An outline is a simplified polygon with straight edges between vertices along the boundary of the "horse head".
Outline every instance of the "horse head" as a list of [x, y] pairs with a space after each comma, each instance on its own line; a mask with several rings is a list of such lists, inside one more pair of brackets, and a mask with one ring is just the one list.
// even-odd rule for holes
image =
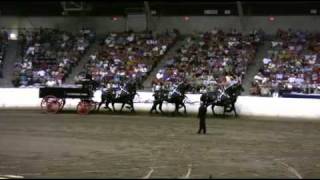
[[187, 91], [191, 89], [191, 84], [184, 82], [182, 82], [182, 83], [178, 85], [177, 89], [180, 93], [184, 95]]
[[129, 95], [130, 97], [134, 97], [137, 93], [137, 86], [135, 82], [129, 82], [125, 84], [124, 88], [124, 92], [127, 93], [124, 95]]
[[239, 83], [235, 83], [237, 84], [234, 84], [229, 87], [225, 90], [225, 93], [229, 95], [229, 96], [236, 97], [240, 95], [244, 90], [243, 86]]

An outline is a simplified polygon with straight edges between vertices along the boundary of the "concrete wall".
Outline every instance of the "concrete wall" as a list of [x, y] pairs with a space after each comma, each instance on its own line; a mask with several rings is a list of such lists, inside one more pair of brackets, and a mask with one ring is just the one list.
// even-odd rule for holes
[[102, 34], [106, 32], [117, 31], [124, 31], [126, 28], [126, 22], [124, 17], [118, 17], [117, 16], [118, 20], [113, 22], [112, 17], [0, 17], [0, 27], [6, 27], [10, 29], [25, 28], [37, 28], [41, 27], [54, 28], [58, 28], [69, 31], [73, 32], [78, 31], [81, 27], [86, 26], [94, 29], [98, 34]]
[[[254, 116], [260, 117], [289, 118], [314, 119], [320, 120], [320, 110], [319, 112], [320, 103], [319, 99], [279, 98], [257, 97], [241, 96], [237, 99], [236, 108], [239, 115]], [[39, 97], [39, 89], [35, 88], [0, 88], [0, 108], [37, 108], [41, 112], [40, 106], [41, 100]], [[154, 99], [151, 92], [138, 92], [138, 96], [135, 96], [134, 103], [135, 109], [138, 111], [148, 112], [152, 106], [153, 99]], [[200, 102], [200, 94], [187, 94], [186, 105], [188, 113], [197, 113]], [[67, 99], [65, 107], [67, 109], [75, 109], [80, 100], [78, 99]], [[163, 110], [167, 112], [173, 112], [174, 108], [173, 104], [164, 103]], [[96, 91], [93, 100], [99, 102], [101, 101], [101, 91]], [[222, 113], [222, 107], [216, 107], [215, 109], [217, 114]], [[120, 104], [116, 104], [115, 108], [119, 109]]]
[[189, 34], [195, 31], [209, 31], [216, 27], [221, 28], [225, 30], [230, 30], [228, 29], [233, 28], [240, 29], [240, 22], [238, 17], [232, 16], [226, 17], [218, 16], [220, 17], [204, 16], [190, 16], [188, 21], [184, 21], [184, 16], [176, 16], [172, 17], [153, 17], [151, 21], [152, 21], [153, 29], [159, 32], [162, 32], [166, 30], [166, 29], [170, 29], [174, 28], [179, 29], [181, 33], [185, 34], [185, 33]]
[[146, 18], [145, 14], [131, 14], [127, 16], [127, 30], [140, 31], [142, 31], [146, 30], [147, 26], [146, 28]]
[[185, 21], [183, 16], [179, 17], [152, 17], [152, 23], [154, 30], [159, 31], [163, 31], [167, 29], [173, 28], [177, 28], [183, 33], [190, 33], [196, 31], [207, 31], [212, 29], [215, 27], [227, 30], [231, 28], [235, 28], [239, 30], [243, 27], [244, 32], [248, 32], [252, 30], [252, 29], [261, 28], [269, 34], [275, 33], [278, 28], [287, 29], [289, 28], [313, 31], [320, 31], [320, 16], [275, 16], [275, 21], [269, 21], [269, 16], [243, 16], [242, 26], [241, 28], [240, 19], [238, 16], [224, 16], [226, 17], [218, 16], [217, 17], [211, 16], [190, 16], [188, 21]]
[[261, 28], [265, 31], [269, 33], [275, 33], [278, 28], [286, 29], [291, 28], [297, 30], [308, 30], [312, 32], [315, 31], [320, 31], [320, 16], [274, 16], [275, 20], [271, 22], [270, 20], [269, 22], [268, 16], [252, 16], [250, 17], [248, 16], [244, 18], [243, 23], [245, 27], [244, 27], [246, 31], [249, 31], [254, 28]]
[[[6, 27], [14, 29], [17, 28], [22, 28], [49, 27], [53, 28], [56, 27], [71, 31], [76, 31], [83, 26], [87, 26], [96, 30], [98, 34], [102, 34], [106, 32], [115, 31], [126, 31], [126, 17], [118, 17], [118, 21], [113, 21], [111, 17], [36, 17], [10, 17], [2, 16], [0, 19], [0, 27]], [[191, 16], [190, 17], [189, 21], [185, 21], [183, 16], [166, 16], [162, 17], [154, 16], [151, 19], [151, 26], [154, 31], [162, 32], [168, 29], [177, 28], [183, 33], [190, 33], [194, 31], [209, 31], [215, 27], [227, 30], [231, 28], [241, 29], [239, 17], [235, 16]], [[275, 16], [275, 20], [271, 22], [268, 20], [268, 16], [245, 16], [243, 19], [243, 27], [245, 31], [249, 31], [253, 28], [261, 28], [268, 33], [274, 33], [278, 28], [289, 29], [287, 28], [300, 29], [314, 31], [320, 31], [320, 16]], [[145, 23], [140, 21], [135, 25], [138, 26], [144, 27]]]

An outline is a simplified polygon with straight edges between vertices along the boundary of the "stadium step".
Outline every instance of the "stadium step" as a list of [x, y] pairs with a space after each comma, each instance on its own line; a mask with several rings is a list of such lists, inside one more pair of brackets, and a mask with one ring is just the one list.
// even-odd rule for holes
[[9, 40], [8, 45], [6, 51], [6, 55], [4, 60], [3, 73], [3, 78], [0, 79], [0, 87], [13, 87], [12, 82], [11, 83], [13, 73], [14, 65], [17, 61], [18, 53], [19, 46], [18, 48], [18, 41], [13, 40]]
[[173, 46], [169, 50], [164, 56], [158, 64], [150, 73], [146, 80], [145, 80], [143, 84], [144, 88], [144, 90], [151, 90], [152, 88], [151, 83], [153, 79], [161, 68], [163, 68], [167, 61], [168, 60], [176, 54], [177, 49], [181, 47], [183, 43], [184, 39], [185, 38], [179, 38]]
[[248, 70], [245, 77], [244, 76], [243, 84], [242, 82], [245, 91], [241, 94], [244, 95], [250, 95], [250, 92], [249, 92], [251, 85], [252, 80], [253, 82], [254, 76], [258, 73], [259, 69], [263, 66], [263, 58], [267, 57], [268, 51], [270, 48], [271, 42], [269, 41], [265, 41], [264, 44], [260, 45], [260, 46], [258, 49], [258, 51], [255, 59], [255, 63], [254, 63], [248, 67]]
[[75, 76], [79, 74], [81, 72], [82, 72], [84, 67], [87, 63], [89, 59], [89, 56], [93, 53], [98, 49], [99, 42], [98, 38], [89, 48], [85, 54], [81, 59], [79, 62], [79, 64], [74, 68], [73, 69], [71, 73], [68, 77], [65, 82], [67, 84], [74, 84], [74, 80]]

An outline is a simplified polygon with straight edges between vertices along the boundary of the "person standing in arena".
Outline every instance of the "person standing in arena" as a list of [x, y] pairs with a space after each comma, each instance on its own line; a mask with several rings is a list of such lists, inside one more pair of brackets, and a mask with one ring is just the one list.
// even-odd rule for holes
[[204, 135], [205, 133], [206, 135], [206, 124], [205, 120], [206, 116], [207, 108], [206, 104], [202, 102], [199, 108], [198, 112], [198, 116], [197, 116], [199, 119], [199, 129], [197, 133], [200, 134], [202, 130]]

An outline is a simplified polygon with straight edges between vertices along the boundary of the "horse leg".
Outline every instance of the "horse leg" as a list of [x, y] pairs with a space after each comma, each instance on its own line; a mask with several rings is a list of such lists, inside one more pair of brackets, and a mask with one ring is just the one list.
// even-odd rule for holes
[[66, 100], [64, 98], [63, 101], [61, 111], [63, 109], [66, 103]]
[[186, 108], [186, 106], [183, 102], [182, 105], [184, 108], [184, 115], [188, 114], [187, 113]]
[[179, 114], [179, 103], [176, 103], [175, 106], [175, 113]]
[[107, 101], [107, 97], [105, 100], [104, 98], [102, 102], [105, 102], [105, 107], [103, 108], [107, 109], [108, 107], [109, 102]]
[[157, 104], [156, 102], [153, 102], [153, 105], [149, 112], [150, 114], [153, 113], [154, 110], [157, 112], [156, 108]]
[[212, 110], [213, 116], [215, 116], [216, 115], [214, 109], [215, 105], [212, 104], [211, 108]]
[[131, 108], [131, 112], [135, 112], [133, 101], [131, 101], [130, 103], [132, 110]]
[[150, 114], [152, 114], [155, 104], [154, 101], [151, 108], [149, 111]]
[[109, 111], [113, 111], [112, 110], [109, 106], [109, 102], [106, 102], [106, 109], [108, 109]]
[[102, 105], [101, 101], [98, 105], [96, 112], [97, 111], [98, 112], [100, 108], [101, 104]]
[[123, 101], [120, 111], [121, 113], [125, 104]]
[[159, 105], [160, 112], [163, 114], [164, 113], [162, 109], [163, 102], [160, 102]]
[[116, 112], [114, 105], [114, 102], [112, 102], [112, 107], [114, 112]]
[[232, 108], [235, 114], [235, 117], [238, 117], [238, 115], [236, 111], [235, 104], [233, 102], [232, 107]]
[[104, 102], [105, 101], [103, 97], [102, 100], [99, 104], [97, 110], [98, 112], [101, 106]]
[[223, 113], [223, 118], [225, 118], [225, 116], [226, 108], [228, 107], [224, 106], [223, 110], [224, 108]]

